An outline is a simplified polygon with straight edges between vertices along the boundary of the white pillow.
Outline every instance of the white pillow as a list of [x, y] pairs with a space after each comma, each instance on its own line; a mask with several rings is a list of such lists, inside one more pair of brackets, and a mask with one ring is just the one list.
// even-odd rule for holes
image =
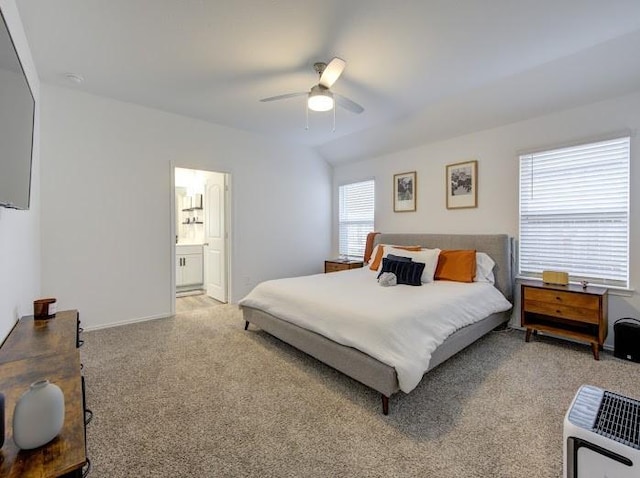
[[494, 284], [495, 280], [493, 270], [495, 263], [491, 257], [485, 253], [477, 252], [476, 255], [476, 274], [473, 282], [488, 282]]
[[[391, 254], [399, 256], [403, 256], [398, 251], [405, 252], [409, 252], [404, 249], [395, 248], [393, 245], [385, 244], [379, 244], [374, 247], [370, 258], [367, 264], [371, 265], [373, 262], [378, 252], [378, 247], [384, 247], [384, 251], [382, 257], [383, 258], [387, 256], [392, 248], [396, 250], [396, 252]], [[381, 259], [375, 272], [380, 272], [382, 265], [382, 261]], [[409, 257], [408, 255], [403, 257]]]
[[[367, 263], [370, 267], [371, 266], [375, 259], [378, 253], [378, 249], [381, 247], [385, 247], [387, 251], [390, 247], [395, 247], [394, 245], [386, 244], [377, 244], [373, 249], [370, 257]], [[381, 260], [378, 265], [377, 269], [370, 269], [373, 270], [380, 271], [382, 262]], [[406, 246], [409, 247], [421, 247], [419, 246]], [[383, 256], [386, 257], [386, 254]]]
[[437, 266], [440, 249], [426, 249], [424, 248], [419, 251], [409, 251], [392, 247], [385, 247], [383, 258], [388, 256], [390, 254], [398, 256], [407, 257], [411, 258], [413, 262], [418, 262], [426, 264], [421, 277], [421, 282], [428, 283], [433, 281], [435, 270]]

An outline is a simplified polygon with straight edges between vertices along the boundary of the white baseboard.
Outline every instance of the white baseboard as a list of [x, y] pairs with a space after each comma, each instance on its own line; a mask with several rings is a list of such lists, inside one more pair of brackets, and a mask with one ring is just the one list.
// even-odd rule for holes
[[173, 316], [170, 314], [161, 314], [157, 315], [145, 317], [129, 319], [117, 322], [112, 322], [112, 323], [94, 326], [83, 326], [84, 331], [90, 331], [103, 329], [125, 325], [131, 324], [135, 323], [168, 318]]
[[186, 297], [191, 296], [201, 295], [205, 294], [206, 291], [203, 289], [190, 289], [188, 290], [182, 291], [178, 290], [176, 293], [176, 298]]

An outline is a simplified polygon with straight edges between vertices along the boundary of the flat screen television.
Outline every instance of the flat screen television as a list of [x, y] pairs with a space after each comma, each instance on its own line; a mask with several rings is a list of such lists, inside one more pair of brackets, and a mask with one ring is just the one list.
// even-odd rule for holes
[[31, 176], [34, 126], [35, 101], [4, 17], [0, 9], [1, 20], [0, 25], [0, 206], [18, 209], [29, 209], [30, 203]]

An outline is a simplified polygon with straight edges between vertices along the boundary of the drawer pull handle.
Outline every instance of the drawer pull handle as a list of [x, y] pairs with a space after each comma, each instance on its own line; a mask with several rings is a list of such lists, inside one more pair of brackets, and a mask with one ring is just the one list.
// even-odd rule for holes
[[556, 300], [561, 301], [562, 300], [561, 297], [556, 296]]
[[560, 310], [556, 310], [557, 315], [558, 314], [561, 314], [561, 311]]

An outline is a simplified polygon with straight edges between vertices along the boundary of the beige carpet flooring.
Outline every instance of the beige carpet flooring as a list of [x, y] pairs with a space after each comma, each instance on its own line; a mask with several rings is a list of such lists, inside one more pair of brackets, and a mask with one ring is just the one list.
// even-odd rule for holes
[[593, 360], [588, 347], [542, 337], [525, 344], [522, 332], [511, 330], [491, 333], [428, 374], [411, 394], [397, 394], [390, 400], [390, 416], [381, 415], [380, 395], [253, 327], [244, 332], [240, 313], [235, 306], [224, 305], [183, 313], [171, 318], [84, 333], [85, 346], [81, 349], [87, 383], [87, 400], [95, 415], [88, 427], [88, 453], [94, 466], [90, 477], [510, 477], [562, 477], [562, 419], [579, 385], [588, 383], [640, 398], [639, 365], [617, 359], [605, 352], [599, 362]]
[[190, 312], [198, 309], [214, 307], [218, 305], [222, 305], [222, 303], [210, 297], [203, 293], [188, 295], [176, 298], [176, 313], [179, 314], [186, 312]]

